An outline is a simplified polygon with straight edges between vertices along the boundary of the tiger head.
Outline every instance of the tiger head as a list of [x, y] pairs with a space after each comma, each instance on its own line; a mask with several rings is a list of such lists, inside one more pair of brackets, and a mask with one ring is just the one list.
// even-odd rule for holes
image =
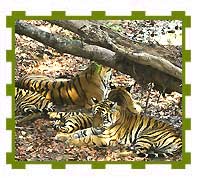
[[107, 83], [109, 80], [110, 80], [112, 72], [112, 69], [110, 67], [104, 66], [100, 64], [95, 63], [97, 62], [92, 62], [88, 69], [90, 72], [94, 74], [94, 73], [98, 74], [101, 78], [106, 80]]
[[98, 126], [96, 127], [107, 126], [111, 125], [117, 121], [120, 116], [119, 107], [116, 102], [111, 101], [107, 99], [102, 101], [101, 101], [94, 105], [93, 104], [92, 111], [94, 118], [94, 122], [99, 124], [95, 126]]
[[118, 119], [119, 121], [121, 116], [125, 114], [126, 116], [136, 114], [140, 114], [142, 110], [141, 106], [139, 104], [138, 105], [134, 99], [133, 101], [131, 94], [123, 87], [118, 87], [116, 88], [111, 90], [108, 95], [108, 98], [104, 100], [99, 102], [93, 98], [93, 103], [95, 103], [92, 108], [92, 111], [94, 118], [95, 123], [98, 123], [97, 127], [99, 127], [103, 125], [111, 125], [117, 121]]
[[82, 75], [82, 79], [81, 85], [88, 100], [86, 101], [88, 104], [89, 105], [88, 108], [92, 108], [91, 107], [94, 103], [92, 100], [93, 97], [100, 101], [106, 98], [108, 94], [108, 88], [112, 73], [112, 69], [110, 67], [104, 66], [95, 62], [92, 62], [88, 69], [86, 70], [84, 75]]

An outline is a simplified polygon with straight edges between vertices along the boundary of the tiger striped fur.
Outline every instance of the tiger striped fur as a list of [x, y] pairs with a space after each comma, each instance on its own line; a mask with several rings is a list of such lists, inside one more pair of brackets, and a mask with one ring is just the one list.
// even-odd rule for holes
[[15, 87], [15, 113], [16, 117], [18, 120], [18, 122], [20, 122], [33, 119], [34, 117], [38, 117], [41, 116], [42, 112], [44, 114], [48, 113], [46, 112], [54, 111], [54, 106], [52, 102], [48, 100], [44, 97], [39, 94], [39, 93], [28, 90], [22, 89]]
[[78, 130], [81, 130], [87, 128], [92, 127], [93, 123], [93, 118], [91, 112], [87, 111], [82, 112], [78, 111], [72, 111], [70, 112], [50, 112], [48, 113], [50, 120], [53, 120], [53, 127], [57, 130], [64, 133], [72, 133]]
[[54, 104], [59, 106], [68, 105], [75, 105], [86, 108], [90, 108], [93, 104], [91, 98], [93, 97], [100, 101], [104, 99], [108, 91], [108, 82], [111, 76], [111, 69], [107, 67], [103, 67], [103, 66], [93, 62], [86, 70], [77, 75], [69, 81], [59, 79], [55, 79], [42, 76], [26, 76], [22, 78], [16, 82], [16, 86], [25, 89], [31, 90], [31, 91], [40, 93], [44, 97], [48, 100], [53, 102]]

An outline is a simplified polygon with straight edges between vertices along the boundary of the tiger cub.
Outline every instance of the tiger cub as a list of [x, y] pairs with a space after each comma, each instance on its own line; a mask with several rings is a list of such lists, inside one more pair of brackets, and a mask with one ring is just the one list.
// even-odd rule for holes
[[[142, 154], [147, 155], [151, 152], [160, 153], [166, 156], [171, 156], [181, 152], [182, 145], [182, 141], [180, 136], [172, 126], [162, 121], [157, 120], [154, 118], [150, 118], [133, 111], [128, 103], [130, 98], [125, 90], [113, 89], [109, 94], [107, 99], [98, 103], [93, 107], [93, 113], [95, 118], [96, 114], [99, 118], [99, 116], [104, 120], [108, 120], [113, 123], [104, 128], [102, 126], [102, 132], [95, 133], [95, 132], [91, 133], [91, 129], [86, 129], [89, 131], [83, 131], [91, 134], [83, 137], [80, 133], [78, 138], [77, 134], [78, 131], [73, 134], [69, 135], [60, 134], [56, 136], [56, 139], [63, 140], [71, 144], [78, 145], [82, 145], [84, 144], [92, 146], [92, 145], [103, 146], [114, 146], [120, 144], [129, 146], [133, 146], [135, 152], [140, 155]], [[123, 98], [127, 98], [124, 102]], [[101, 130], [98, 127], [97, 130]], [[92, 129], [95, 130], [95, 128]]]
[[90, 108], [93, 104], [91, 98], [95, 98], [99, 101], [104, 99], [108, 91], [108, 82], [111, 76], [111, 68], [105, 67], [94, 62], [86, 69], [79, 74], [74, 77], [69, 81], [65, 80], [49, 78], [44, 76], [26, 76], [22, 78], [16, 82], [16, 86], [22, 88], [30, 90], [34, 92], [38, 92], [39, 93], [48, 100], [53, 102], [54, 104], [59, 106], [68, 105], [75, 105], [86, 108]]
[[22, 89], [15, 87], [15, 113], [17, 121], [17, 123], [33, 119], [34, 117], [38, 117], [41, 116], [42, 112], [44, 114], [51, 111], [54, 111], [54, 107], [53, 103], [48, 100], [37, 92], [33, 92], [29, 90]]

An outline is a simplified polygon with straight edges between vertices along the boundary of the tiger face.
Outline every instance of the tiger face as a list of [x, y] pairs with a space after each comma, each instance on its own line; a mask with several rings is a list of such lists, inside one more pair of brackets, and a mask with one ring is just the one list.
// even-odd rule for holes
[[140, 105], [134, 100], [133, 100], [131, 95], [127, 90], [126, 88], [122, 87], [116, 87], [109, 92], [108, 97], [108, 98], [104, 100], [99, 102], [94, 98], [92, 98], [92, 100], [94, 104], [92, 107], [92, 110], [94, 118], [95, 123], [99, 123], [96, 125], [94, 124], [93, 126], [99, 127], [107, 125], [105, 126], [107, 126], [111, 125], [117, 121], [118, 120], [119, 120], [123, 111], [128, 115], [131, 117], [132, 114], [140, 114], [142, 111], [142, 109]]
[[98, 127], [107, 126], [109, 126], [116, 122], [120, 115], [118, 107], [117, 102], [115, 102], [111, 101], [107, 99], [105, 100], [100, 102], [94, 105], [93, 104], [92, 111], [94, 119], [94, 121], [99, 123]]

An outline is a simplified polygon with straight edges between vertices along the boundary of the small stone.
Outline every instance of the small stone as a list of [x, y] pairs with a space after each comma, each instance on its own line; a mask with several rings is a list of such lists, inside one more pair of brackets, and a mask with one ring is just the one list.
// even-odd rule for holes
[[52, 152], [54, 150], [50, 148], [47, 149], [48, 152]]
[[26, 134], [26, 132], [25, 131], [21, 131], [21, 133], [24, 137]]
[[30, 146], [25, 150], [28, 151], [32, 151], [33, 149], [32, 150], [33, 146], [32, 145]]

